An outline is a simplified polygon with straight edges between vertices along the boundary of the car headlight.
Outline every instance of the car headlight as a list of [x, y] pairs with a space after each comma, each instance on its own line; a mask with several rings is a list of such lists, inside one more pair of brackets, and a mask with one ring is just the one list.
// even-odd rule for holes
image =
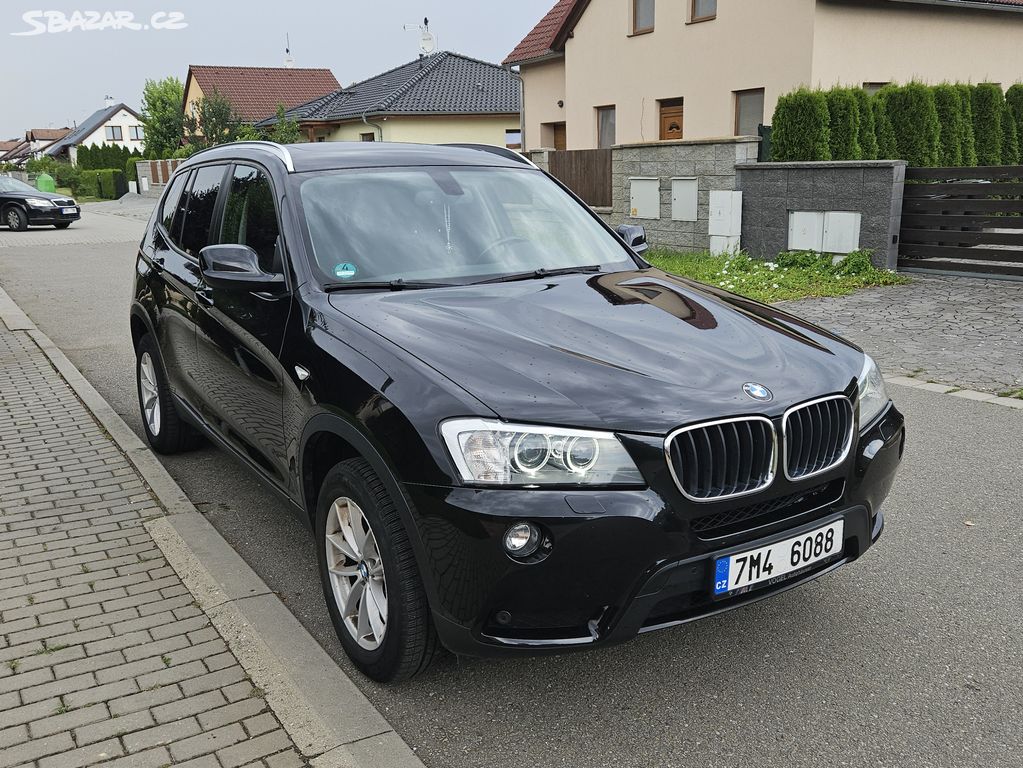
[[643, 481], [641, 474], [617, 437], [611, 433], [551, 427], [524, 425], [472, 418], [450, 420], [441, 424], [441, 434], [463, 481], [475, 485], [642, 485]]
[[858, 379], [858, 394], [860, 414], [860, 424], [864, 426], [873, 421], [887, 405], [889, 401], [882, 375], [877, 365], [869, 355], [865, 355], [864, 365]]
[[38, 198], [27, 198], [26, 201], [27, 204], [33, 207], [38, 207], [42, 208], [49, 207], [53, 207], [54, 203], [49, 200]]

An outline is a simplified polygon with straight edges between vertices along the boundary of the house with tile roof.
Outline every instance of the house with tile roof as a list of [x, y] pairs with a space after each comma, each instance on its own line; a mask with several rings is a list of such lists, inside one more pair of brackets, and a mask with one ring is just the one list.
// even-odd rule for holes
[[195, 114], [196, 104], [207, 94], [216, 92], [227, 99], [243, 122], [254, 123], [276, 112], [279, 105], [290, 108], [324, 96], [341, 88], [331, 70], [322, 68], [218, 66], [190, 65], [185, 82], [183, 106], [184, 114]]
[[889, 82], [923, 81], [998, 82], [1007, 87], [1023, 78], [1023, 0], [666, 0], [559, 0], [504, 60], [504, 64], [518, 66], [523, 82], [523, 140], [526, 148], [584, 149], [624, 144], [756, 134], [759, 125], [770, 122], [778, 97], [801, 85], [826, 88], [839, 84], [862, 85], [874, 90]]
[[114, 103], [109, 98], [107, 104], [90, 115], [64, 136], [50, 143], [41, 150], [41, 155], [68, 160], [73, 164], [77, 164], [77, 152], [79, 147], [111, 144], [142, 153], [144, 149], [144, 134], [140, 116], [136, 111], [122, 103]]
[[[289, 109], [285, 116], [297, 121], [309, 141], [389, 141], [431, 143], [456, 142], [478, 142], [518, 148], [520, 144], [520, 84], [517, 76], [504, 67], [447, 51], [441, 51], [417, 59], [360, 82]], [[276, 120], [276, 116], [269, 116], [256, 127], [270, 127]]]
[[67, 135], [73, 129], [66, 127], [61, 128], [33, 128], [26, 130], [24, 139], [15, 139], [8, 141], [0, 142], [0, 163], [21, 165], [51, 144]]

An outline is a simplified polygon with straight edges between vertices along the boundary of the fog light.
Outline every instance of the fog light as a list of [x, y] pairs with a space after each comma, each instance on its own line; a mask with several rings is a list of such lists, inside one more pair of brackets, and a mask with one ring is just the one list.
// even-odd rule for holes
[[541, 540], [539, 528], [528, 522], [519, 522], [510, 526], [505, 533], [503, 543], [507, 552], [514, 557], [521, 558], [530, 556], [537, 551]]

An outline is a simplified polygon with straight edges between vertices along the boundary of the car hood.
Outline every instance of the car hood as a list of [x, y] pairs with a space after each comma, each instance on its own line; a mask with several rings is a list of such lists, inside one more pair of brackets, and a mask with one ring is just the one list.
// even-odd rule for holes
[[17, 199], [24, 200], [30, 198], [36, 198], [48, 200], [58, 200], [69, 199], [68, 195], [63, 195], [40, 191], [29, 191], [15, 190], [17, 191], [0, 192], [0, 197], [11, 199]]
[[[332, 307], [396, 344], [460, 386], [506, 420], [657, 434], [696, 420], [748, 413], [780, 414], [787, 406], [816, 396], [847, 390], [862, 366], [862, 353], [854, 346], [829, 333], [774, 308], [653, 269], [598, 275], [579, 275], [476, 286], [380, 293], [336, 293], [329, 296]], [[769, 403], [754, 401], [742, 391], [746, 382], [763, 384], [775, 395]]]

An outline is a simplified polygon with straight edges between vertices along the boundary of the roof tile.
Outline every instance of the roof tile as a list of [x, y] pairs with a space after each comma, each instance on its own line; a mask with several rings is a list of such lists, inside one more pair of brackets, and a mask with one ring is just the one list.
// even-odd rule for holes
[[279, 104], [283, 104], [287, 110], [337, 90], [340, 86], [330, 69], [317, 68], [253, 67], [190, 65], [188, 76], [195, 79], [205, 95], [215, 91], [228, 99], [242, 120], [252, 122], [274, 114]]
[[558, 0], [551, 10], [547, 13], [506, 58], [502, 64], [514, 64], [543, 56], [551, 52], [555, 40], [576, 4], [577, 0]]

